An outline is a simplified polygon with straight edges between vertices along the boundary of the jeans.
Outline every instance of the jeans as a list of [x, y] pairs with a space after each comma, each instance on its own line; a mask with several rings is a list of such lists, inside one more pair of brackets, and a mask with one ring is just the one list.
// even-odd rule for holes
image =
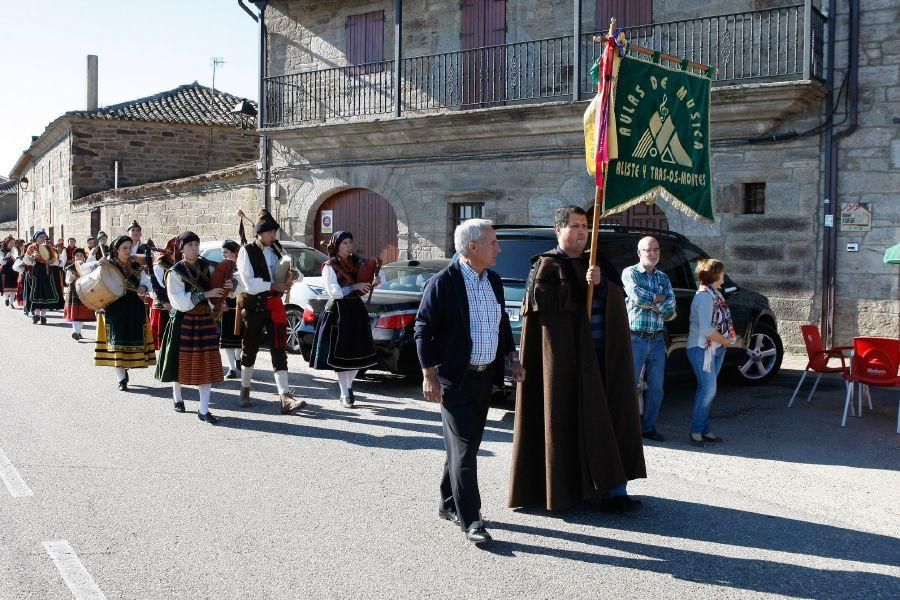
[[663, 398], [663, 388], [666, 364], [666, 352], [665, 341], [662, 335], [652, 339], [632, 335], [631, 340], [634, 362], [634, 367], [637, 385], [640, 385], [641, 370], [646, 364], [646, 375], [647, 389], [644, 395], [643, 412], [641, 422], [642, 432], [646, 433], [654, 429]]
[[715, 350], [711, 372], [703, 372], [705, 349], [697, 346], [687, 349], [687, 355], [698, 381], [691, 424], [691, 433], [698, 434], [705, 434], [709, 432], [709, 416], [711, 405], [717, 391], [717, 378], [722, 366], [725, 355], [725, 347], [721, 346]]

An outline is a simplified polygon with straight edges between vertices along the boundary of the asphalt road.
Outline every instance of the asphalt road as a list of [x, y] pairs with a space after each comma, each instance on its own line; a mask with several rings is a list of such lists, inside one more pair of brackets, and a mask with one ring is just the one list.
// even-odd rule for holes
[[278, 414], [268, 356], [259, 354], [253, 409], [237, 408], [238, 381], [215, 387], [211, 409], [223, 420], [215, 427], [196, 419], [196, 389], [185, 390], [189, 413], [173, 413], [169, 389], [155, 381], [150, 370], [131, 372], [131, 393], [118, 393], [112, 370], [92, 367], [92, 327], [78, 344], [55, 313], [47, 326], [34, 326], [18, 312], [0, 306], [0, 480], [0, 598], [45, 600], [72, 598], [186, 599], [295, 598], [705, 598], [788, 596], [807, 598], [900, 598], [900, 435], [896, 434], [897, 396], [873, 391], [874, 409], [839, 428], [843, 397], [840, 381], [822, 382], [812, 403], [785, 408], [799, 371], [786, 369], [772, 385], [756, 389], [725, 387], [714, 402], [713, 423], [725, 444], [698, 450], [686, 441], [693, 381], [670, 380], [659, 424], [668, 441], [646, 446], [649, 479], [632, 483], [629, 490], [646, 501], [643, 511], [627, 516], [604, 515], [588, 507], [561, 514], [505, 509], [513, 414], [501, 406], [491, 410], [479, 465], [485, 516], [497, 542], [484, 551], [469, 544], [458, 529], [436, 517], [437, 484], [443, 457], [438, 411], [420, 399], [419, 384], [379, 374], [356, 384], [358, 409], [340, 409], [332, 372], [310, 372], [299, 357], [291, 357], [291, 384], [312, 406], [295, 417]]

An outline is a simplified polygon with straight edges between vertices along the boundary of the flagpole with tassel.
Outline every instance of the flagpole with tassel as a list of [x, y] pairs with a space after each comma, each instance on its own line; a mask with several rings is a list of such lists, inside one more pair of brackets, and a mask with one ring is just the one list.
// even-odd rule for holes
[[[602, 127], [604, 123], [609, 126], [609, 112], [611, 87], [609, 79], [612, 75], [612, 65], [613, 57], [612, 53], [616, 51], [614, 38], [616, 19], [611, 17], [604, 53], [604, 59], [601, 63], [601, 70], [599, 74], [598, 95], [605, 93], [601, 99], [605, 105], [597, 107], [598, 116], [597, 120]], [[596, 263], [598, 250], [598, 238], [599, 222], [605, 197], [607, 167], [608, 163], [604, 161], [602, 165], [595, 163], [595, 193], [592, 220], [591, 243], [589, 266], [594, 267]], [[599, 126], [595, 132], [596, 136], [594, 159], [600, 154], [604, 140], [603, 132]], [[594, 285], [589, 285], [587, 296], [587, 311], [590, 318], [593, 303]]]

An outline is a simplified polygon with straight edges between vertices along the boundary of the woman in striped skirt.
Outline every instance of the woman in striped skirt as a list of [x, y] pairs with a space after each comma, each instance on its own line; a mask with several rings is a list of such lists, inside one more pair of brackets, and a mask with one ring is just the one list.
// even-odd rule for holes
[[115, 368], [119, 391], [128, 391], [128, 369], [145, 368], [156, 364], [155, 350], [146, 312], [144, 300], [152, 286], [143, 266], [131, 259], [131, 239], [127, 236], [119, 236], [111, 244], [111, 258], [102, 258], [96, 262], [83, 264], [82, 269], [84, 275], [105, 264], [109, 264], [124, 276], [126, 293], [106, 307], [98, 316], [95, 355], [95, 366], [106, 366]]
[[65, 269], [65, 280], [68, 287], [68, 294], [66, 298], [64, 313], [65, 321], [72, 324], [72, 338], [79, 342], [82, 338], [81, 332], [84, 322], [91, 322], [95, 321], [95, 315], [94, 311], [83, 304], [76, 291], [75, 283], [79, 276], [76, 266], [78, 264], [83, 264], [85, 260], [85, 251], [81, 248], [77, 248], [74, 252], [74, 262], [68, 265]]
[[173, 310], [167, 323], [160, 350], [160, 357], [155, 376], [159, 381], [172, 383], [175, 412], [186, 412], [181, 390], [183, 385], [195, 385], [199, 387], [200, 405], [198, 419], [215, 425], [218, 420], [208, 409], [212, 383], [223, 381], [222, 363], [219, 351], [219, 334], [209, 300], [225, 296], [233, 285], [228, 281], [224, 287], [211, 289], [210, 278], [214, 268], [212, 264], [200, 257], [200, 239], [194, 232], [185, 232], [178, 236], [178, 247], [184, 257], [167, 272], [165, 285]]

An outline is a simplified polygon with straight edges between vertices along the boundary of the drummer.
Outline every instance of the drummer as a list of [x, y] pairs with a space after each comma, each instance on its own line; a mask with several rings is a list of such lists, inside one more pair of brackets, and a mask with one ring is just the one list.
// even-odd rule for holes
[[174, 310], [167, 324], [155, 376], [158, 381], [172, 383], [175, 412], [186, 412], [181, 389], [183, 385], [195, 385], [199, 387], [200, 405], [198, 419], [214, 425], [219, 420], [208, 410], [212, 384], [223, 380], [221, 358], [217, 346], [218, 333], [209, 300], [227, 295], [232, 286], [231, 281], [226, 282], [224, 288], [210, 288], [210, 279], [214, 266], [200, 256], [200, 239], [194, 232], [186, 231], [178, 236], [177, 245], [183, 257], [166, 274], [166, 289], [169, 300]]
[[336, 371], [340, 392], [339, 401], [344, 408], [352, 408], [355, 400], [352, 388], [353, 382], [359, 370], [375, 366], [376, 357], [369, 319], [368, 312], [361, 298], [381, 282], [376, 275], [373, 284], [356, 279], [363, 260], [353, 252], [353, 237], [351, 232], [341, 231], [333, 235], [327, 246], [327, 250], [330, 257], [323, 265], [323, 275], [326, 291], [330, 298], [319, 320], [314, 338], [310, 364], [315, 369]]
[[55, 274], [54, 267], [59, 267], [61, 260], [55, 249], [51, 248], [46, 234], [42, 231], [38, 231], [33, 238], [33, 243], [27, 247], [23, 261], [27, 269], [26, 280], [26, 312], [32, 312], [32, 323], [47, 324], [46, 314], [47, 310], [59, 310], [63, 308], [63, 300], [59, 280], [54, 281]]
[[[227, 379], [237, 379], [241, 370], [240, 362], [241, 358], [242, 332], [235, 333], [236, 298], [238, 289], [232, 288], [225, 302], [225, 309], [222, 314], [219, 331], [220, 331], [219, 341], [220, 347], [224, 352], [228, 366]], [[222, 246], [223, 259], [236, 261], [241, 246], [234, 240], [226, 240]]]
[[165, 251], [154, 262], [150, 274], [153, 302], [151, 307], [149, 320], [154, 339], [155, 348], [159, 351], [163, 334], [172, 308], [165, 286], [165, 275], [181, 258], [181, 254], [177, 249], [177, 238], [173, 238], [166, 244]]
[[83, 276], [104, 265], [116, 269], [125, 279], [125, 294], [106, 306], [98, 318], [95, 357], [95, 366], [106, 366], [115, 368], [119, 391], [128, 391], [128, 369], [145, 368], [156, 364], [155, 351], [143, 299], [148, 294], [151, 284], [144, 267], [131, 258], [131, 239], [124, 235], [116, 238], [111, 245], [112, 256], [83, 266]]
[[275, 269], [283, 255], [276, 245], [276, 237], [279, 226], [267, 209], [261, 209], [255, 226], [256, 240], [241, 247], [237, 257], [238, 278], [245, 291], [241, 296], [243, 338], [242, 342], [240, 407], [250, 406], [250, 389], [254, 366], [259, 348], [266, 333], [269, 340], [270, 355], [281, 406], [281, 414], [287, 414], [306, 406], [305, 400], [295, 400], [288, 383], [287, 358], [286, 352], [287, 338], [287, 316], [281, 296], [290, 289], [291, 283], [274, 283]]
[[85, 261], [85, 252], [83, 248], [76, 248], [73, 254], [74, 261], [65, 268], [65, 280], [68, 287], [68, 294], [66, 298], [64, 314], [66, 322], [72, 323], [72, 338], [77, 341], [83, 340], [82, 331], [84, 322], [95, 322], [95, 313], [89, 307], [85, 306], [76, 292], [75, 283], [79, 276], [79, 268]]

